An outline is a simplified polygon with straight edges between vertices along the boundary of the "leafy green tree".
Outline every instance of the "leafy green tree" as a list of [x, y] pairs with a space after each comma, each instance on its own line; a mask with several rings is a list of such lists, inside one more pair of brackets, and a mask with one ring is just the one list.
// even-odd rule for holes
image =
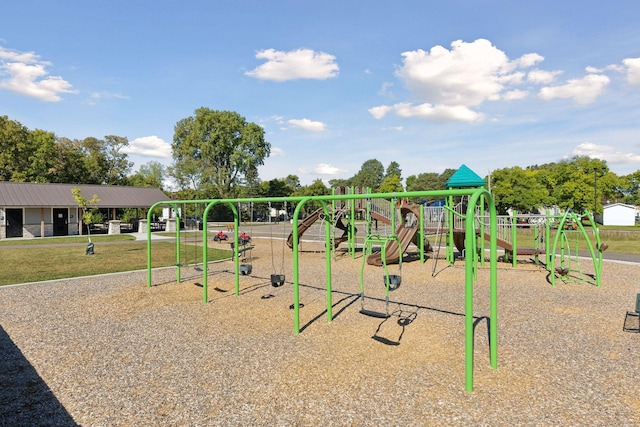
[[598, 180], [605, 176], [609, 171], [605, 161], [598, 159], [591, 159], [586, 156], [576, 156], [572, 158], [555, 164], [543, 165], [542, 168], [550, 168], [554, 176], [555, 184], [553, 188], [547, 188], [558, 206], [565, 209], [569, 208], [577, 212], [581, 212], [584, 210], [594, 210], [596, 214], [602, 212], [603, 186], [597, 184]]
[[106, 162], [106, 167], [104, 183], [110, 185], [121, 185], [126, 184], [128, 175], [134, 163], [130, 162], [126, 153], [121, 152], [121, 150], [129, 145], [128, 138], [114, 135], [107, 135], [105, 137], [103, 150]]
[[384, 176], [383, 180], [378, 188], [377, 192], [399, 192], [403, 191], [400, 165], [396, 162], [392, 161], [387, 168]]
[[446, 182], [457, 170], [448, 168], [441, 174], [430, 172], [422, 173], [418, 175], [412, 175], [406, 178], [406, 185], [407, 191], [424, 191], [441, 190], [446, 189]]
[[397, 176], [401, 178], [401, 173], [402, 171], [399, 164], [395, 161], [391, 161], [385, 172], [385, 178], [388, 177], [393, 176]]
[[152, 161], [140, 166], [138, 171], [128, 178], [129, 184], [133, 186], [144, 187], [150, 187], [163, 189], [163, 182], [166, 175], [166, 167], [157, 161]]
[[621, 177], [622, 192], [624, 196], [623, 200], [625, 203], [640, 206], [640, 170], [638, 170], [631, 174]]
[[606, 203], [623, 202], [625, 194], [625, 179], [619, 177], [611, 171], [607, 171], [601, 178], [597, 178], [597, 171], [594, 180], [594, 188], [600, 188], [602, 192], [602, 200], [599, 202], [606, 204]]
[[87, 199], [81, 192], [80, 188], [76, 187], [71, 189], [74, 198], [76, 202], [81, 210], [82, 214], [82, 221], [87, 227], [88, 239], [91, 244], [90, 227], [94, 220], [94, 213], [97, 210], [95, 206], [101, 201], [95, 193], [91, 199]]
[[[331, 194], [331, 189], [326, 186], [321, 179], [316, 179], [313, 183], [307, 186], [302, 186], [295, 190], [292, 196], [316, 196], [327, 195]], [[313, 211], [317, 209], [321, 206], [319, 202], [311, 201], [304, 204], [303, 210], [308, 213]]]
[[66, 138], [58, 138], [56, 142], [49, 167], [48, 176], [49, 182], [60, 183], [91, 183], [86, 180], [89, 173], [86, 167], [86, 159], [80, 141]]
[[106, 156], [104, 152], [104, 141], [98, 139], [94, 137], [88, 137], [80, 141], [79, 141], [84, 157], [85, 169], [88, 173], [82, 183], [93, 184], [103, 184], [105, 181], [106, 171], [108, 170], [108, 166]]
[[351, 180], [351, 185], [364, 188], [371, 188], [374, 192], [379, 188], [384, 178], [384, 167], [381, 162], [375, 159], [370, 159], [363, 163], [360, 170]]
[[195, 110], [195, 115], [181, 120], [176, 124], [172, 147], [174, 163], [172, 170], [179, 183], [187, 182], [186, 177], [197, 177], [200, 185], [207, 193], [215, 193], [216, 197], [227, 198], [232, 197], [237, 191], [236, 187], [248, 173], [264, 163], [264, 159], [270, 154], [270, 145], [264, 138], [264, 129], [255, 123], [248, 123], [245, 118], [235, 112], [213, 110], [203, 107]]
[[29, 137], [29, 130], [19, 122], [11, 120], [6, 116], [0, 116], [0, 180], [5, 181], [15, 181], [22, 182], [27, 180], [30, 166], [30, 158], [33, 154], [34, 150]]
[[56, 138], [53, 133], [37, 129], [29, 132], [30, 144], [33, 150], [30, 158], [29, 166], [26, 172], [29, 182], [52, 182], [51, 177], [52, 168], [55, 157], [56, 149]]
[[287, 187], [289, 187], [292, 193], [301, 188], [300, 180], [298, 176], [297, 175], [289, 174], [288, 176], [283, 179]]
[[377, 191], [381, 193], [386, 193], [401, 192], [403, 191], [403, 187], [401, 182], [401, 178], [397, 175], [389, 175], [384, 178]]
[[94, 137], [88, 137], [81, 141], [79, 143], [85, 156], [85, 167], [87, 175], [83, 183], [96, 184], [121, 185], [125, 184], [133, 163], [128, 160], [127, 154], [121, 152], [122, 148], [128, 146], [128, 142], [127, 138], [113, 135], [107, 135], [104, 140], [98, 139]]
[[549, 195], [547, 189], [535, 179], [535, 171], [525, 170], [519, 167], [494, 170], [491, 175], [491, 180], [492, 184], [491, 191], [495, 201], [497, 210], [502, 214], [506, 214], [509, 208], [514, 209], [520, 212], [529, 212], [533, 209], [542, 205], [546, 205], [549, 201]]
[[285, 197], [290, 196], [293, 191], [287, 184], [284, 179], [272, 179], [272, 180], [260, 183], [262, 188], [261, 195], [264, 197]]
[[353, 177], [348, 179], [333, 179], [329, 180], [329, 183], [332, 188], [341, 187], [349, 187], [353, 185], [352, 182]]

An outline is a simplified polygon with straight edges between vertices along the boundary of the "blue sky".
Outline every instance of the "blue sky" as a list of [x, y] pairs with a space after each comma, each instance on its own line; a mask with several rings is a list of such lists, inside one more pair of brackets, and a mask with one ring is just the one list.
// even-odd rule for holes
[[399, 163], [405, 177], [424, 172], [438, 172], [464, 164], [483, 176], [493, 169], [555, 162], [579, 154], [605, 159], [612, 171], [621, 176], [640, 169], [640, 1], [617, 1], [385, 1], [249, 1], [23, 0], [4, 3], [0, 15], [0, 113], [32, 129], [43, 129], [68, 138], [124, 136], [130, 140], [129, 155], [137, 165], [156, 160], [170, 166], [174, 124], [201, 107], [235, 111], [263, 127], [273, 152], [259, 172], [263, 181], [296, 173], [305, 185], [316, 179], [349, 178], [369, 159]]

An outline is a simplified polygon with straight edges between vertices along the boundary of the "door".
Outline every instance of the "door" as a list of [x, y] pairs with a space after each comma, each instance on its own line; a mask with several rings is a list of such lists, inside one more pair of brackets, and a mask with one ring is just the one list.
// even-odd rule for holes
[[53, 210], [53, 236], [64, 236], [68, 235], [68, 209], [64, 208], [65, 209], [55, 208]]
[[7, 208], [6, 211], [6, 238], [15, 237], [23, 237], [23, 209], [11, 209]]

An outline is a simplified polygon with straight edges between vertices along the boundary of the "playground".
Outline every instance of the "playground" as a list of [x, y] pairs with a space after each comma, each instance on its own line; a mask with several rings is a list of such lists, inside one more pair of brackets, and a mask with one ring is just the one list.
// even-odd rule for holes
[[[253, 239], [252, 274], [240, 277], [240, 292], [236, 297], [233, 260], [209, 265], [209, 303], [202, 303], [201, 270], [184, 266], [181, 283], [176, 282], [174, 269], [154, 271], [154, 286], [147, 288], [145, 272], [0, 288], [3, 355], [16, 384], [3, 384], [3, 389], [13, 389], [12, 396], [2, 396], [2, 421], [7, 425], [41, 419], [40, 425], [198, 425], [377, 425], [384, 424], [427, 425], [639, 425], [638, 380], [640, 373], [640, 335], [622, 331], [626, 311], [632, 309], [640, 275], [640, 265], [606, 261], [601, 287], [581, 282], [549, 284], [548, 271], [526, 260], [515, 269], [503, 262], [499, 266], [499, 369], [490, 368], [487, 319], [489, 315], [488, 267], [479, 268], [475, 296], [475, 388], [471, 394], [464, 387], [465, 268], [462, 259], [450, 266], [440, 260], [436, 276], [431, 275], [434, 259], [402, 265], [402, 283], [390, 296], [388, 319], [361, 315], [358, 278], [363, 261], [338, 252], [333, 262], [333, 322], [327, 322], [323, 249], [303, 240], [300, 256], [300, 335], [292, 331], [292, 251], [279, 251], [285, 236], [272, 240], [264, 238]], [[368, 309], [384, 310], [385, 287], [380, 267], [365, 267]], [[284, 256], [286, 282], [278, 288], [271, 285], [272, 253]], [[227, 242], [209, 242], [211, 247], [229, 246]]]
[[[5, 409], [0, 424], [15, 425], [38, 419], [59, 425], [383, 425], [638, 425], [640, 408], [637, 398], [640, 357], [638, 307], [634, 308], [640, 264], [603, 261], [604, 246], [592, 221], [591, 237], [574, 213], [533, 218], [533, 249], [522, 245], [517, 217], [498, 219], [490, 194], [482, 188], [460, 188], [449, 190], [395, 194], [347, 194], [281, 199], [275, 215], [287, 210], [285, 203], [296, 203], [291, 222], [269, 223], [268, 233], [257, 234], [239, 218], [257, 203], [276, 204], [272, 199], [166, 201], [178, 213], [190, 203], [204, 205], [202, 219], [216, 203], [227, 203], [235, 219], [221, 228], [206, 226], [190, 241], [178, 218], [169, 218], [167, 228], [175, 227], [176, 267], [154, 270], [151, 231], [147, 228], [147, 271], [2, 288], [2, 347], [8, 361], [3, 387], [19, 397], [0, 396]], [[424, 196], [442, 196], [448, 199], [437, 213], [407, 200]], [[210, 248], [231, 248], [232, 258], [219, 262], [205, 262]], [[356, 200], [366, 221], [358, 223], [362, 238], [357, 239]], [[318, 204], [305, 218], [299, 214], [307, 201]], [[588, 257], [579, 256], [580, 239], [587, 239]], [[186, 244], [196, 253], [192, 261], [181, 257]], [[388, 224], [383, 231], [372, 228], [373, 218]], [[498, 246], [505, 250], [499, 263]]]

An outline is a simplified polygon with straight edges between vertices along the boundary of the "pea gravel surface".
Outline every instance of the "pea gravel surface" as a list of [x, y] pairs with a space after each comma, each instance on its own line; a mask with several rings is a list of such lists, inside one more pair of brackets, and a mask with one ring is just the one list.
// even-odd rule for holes
[[[475, 341], [474, 392], [465, 390], [464, 265], [460, 259], [451, 267], [441, 259], [390, 266], [390, 273], [402, 275], [401, 287], [390, 293], [389, 318], [375, 318], [360, 314], [359, 277], [363, 259], [339, 254], [332, 260], [332, 323], [326, 317], [325, 256], [311, 244], [303, 244], [300, 259], [301, 334], [294, 334], [291, 253], [260, 239], [251, 253], [252, 275], [241, 276], [239, 295], [235, 295], [231, 261], [209, 265], [208, 302], [203, 304], [202, 270], [193, 266], [182, 267], [183, 282], [177, 284], [175, 270], [153, 270], [151, 289], [146, 286], [146, 271], [0, 288], [0, 426], [32, 425], [89, 426], [354, 426], [405, 425], [640, 426], [640, 334], [622, 330], [639, 319], [625, 316], [634, 308], [636, 294], [640, 292], [640, 264], [604, 262], [602, 286], [571, 280], [550, 286], [549, 272], [523, 258], [516, 269], [500, 262], [498, 274], [498, 370], [490, 367], [488, 341], [489, 294], [488, 267], [480, 268], [474, 288]], [[365, 308], [385, 312], [383, 275], [381, 267], [364, 267]], [[272, 288], [270, 274], [285, 273], [286, 284]], [[580, 260], [583, 274], [592, 272], [587, 260]]]

